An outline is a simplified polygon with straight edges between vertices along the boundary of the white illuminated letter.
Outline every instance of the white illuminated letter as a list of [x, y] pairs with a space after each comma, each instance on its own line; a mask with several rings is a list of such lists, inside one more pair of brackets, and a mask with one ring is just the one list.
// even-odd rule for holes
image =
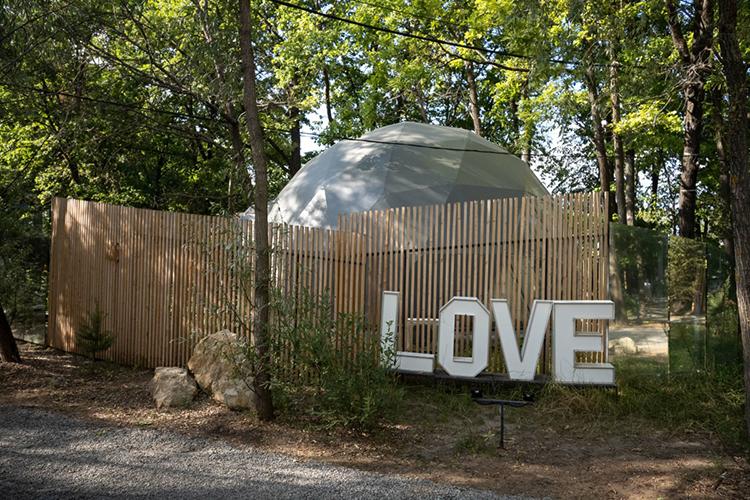
[[[490, 320], [490, 313], [478, 299], [471, 297], [453, 297], [440, 311], [440, 317], [438, 340], [438, 361], [448, 374], [458, 377], [476, 377], [488, 364], [489, 354]], [[455, 319], [459, 315], [474, 316], [473, 332], [471, 332], [472, 342], [472, 357], [454, 357]]]
[[512, 380], [533, 381], [535, 376], [537, 366], [543, 345], [546, 331], [553, 305], [553, 301], [534, 301], [532, 307], [524, 338], [522, 349], [519, 348], [509, 309], [505, 299], [493, 299], [491, 303], [509, 377]]
[[610, 301], [555, 301], [552, 346], [554, 376], [557, 382], [564, 383], [599, 384], [614, 384], [614, 367], [608, 363], [575, 363], [575, 353], [591, 351], [604, 352], [606, 360], [607, 352], [606, 338], [599, 332], [581, 333], [575, 333], [575, 320], [580, 319], [592, 319], [609, 320], [614, 319], [614, 303]]
[[[434, 355], [429, 354], [405, 352], [396, 350], [397, 327], [398, 299], [400, 292], [389, 291], [384, 291], [382, 297], [382, 305], [380, 335], [381, 341], [381, 365], [391, 364], [390, 368], [395, 368], [402, 371], [425, 373], [432, 373], [434, 368]], [[395, 352], [395, 359], [387, 354]]]

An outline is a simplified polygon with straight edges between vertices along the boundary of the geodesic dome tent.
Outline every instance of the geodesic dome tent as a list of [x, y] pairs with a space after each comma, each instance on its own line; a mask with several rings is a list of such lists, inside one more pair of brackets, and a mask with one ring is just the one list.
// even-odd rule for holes
[[499, 146], [465, 130], [419, 123], [405, 122], [374, 130], [355, 140], [343, 140], [306, 164], [287, 185], [272, 204], [269, 215], [271, 220], [288, 224], [324, 228], [337, 228], [337, 219], [340, 214], [409, 206], [420, 206], [478, 200], [548, 195], [548, 192], [526, 163]]

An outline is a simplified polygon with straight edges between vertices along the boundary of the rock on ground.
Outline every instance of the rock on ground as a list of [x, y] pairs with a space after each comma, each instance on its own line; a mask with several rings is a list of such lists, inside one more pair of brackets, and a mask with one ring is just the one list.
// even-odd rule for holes
[[214, 399], [233, 410], [252, 409], [256, 407], [257, 397], [252, 390], [252, 378], [247, 367], [246, 362], [238, 346], [236, 334], [224, 330], [203, 338], [196, 346], [193, 355], [188, 362], [188, 367], [193, 374], [199, 386], [206, 392], [212, 395]]
[[175, 367], [156, 367], [155, 374], [149, 385], [149, 389], [156, 402], [157, 408], [177, 406], [185, 406], [189, 405], [197, 393], [197, 386], [195, 381], [189, 373], [187, 369]]
[[609, 341], [609, 348], [614, 350], [614, 354], [621, 354], [630, 355], [637, 354], [638, 350], [637, 346], [632, 338], [628, 337], [621, 337], [621, 338]]

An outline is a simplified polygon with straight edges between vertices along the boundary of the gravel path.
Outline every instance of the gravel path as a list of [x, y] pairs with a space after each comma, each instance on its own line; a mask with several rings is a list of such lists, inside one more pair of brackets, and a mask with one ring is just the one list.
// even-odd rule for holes
[[249, 447], [233, 447], [219, 441], [199, 439], [138, 429], [121, 429], [90, 426], [76, 420], [43, 412], [11, 407], [0, 407], [0, 498], [17, 500], [36, 499], [130, 499], [152, 498], [162, 500], [225, 500], [237, 498], [258, 499], [404, 499], [408, 498], [513, 500], [521, 497], [497, 495], [488, 492], [463, 489], [427, 481], [369, 473], [318, 463], [302, 463], [282, 454], [261, 452]]

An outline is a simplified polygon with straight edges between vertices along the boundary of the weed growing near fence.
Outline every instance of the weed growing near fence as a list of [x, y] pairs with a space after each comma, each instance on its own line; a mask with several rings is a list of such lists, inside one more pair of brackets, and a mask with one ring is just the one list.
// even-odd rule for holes
[[[272, 306], [275, 316], [272, 329], [274, 340], [273, 388], [275, 401], [280, 411], [290, 415], [303, 414], [313, 418], [316, 423], [324, 427], [352, 426], [365, 430], [371, 429], [397, 413], [403, 398], [403, 389], [398, 386], [395, 373], [380, 366], [380, 342], [377, 334], [360, 316], [345, 314], [332, 315], [331, 300], [327, 295], [317, 297], [303, 289], [296, 298], [276, 294]], [[396, 353], [385, 353], [386, 358]]]

